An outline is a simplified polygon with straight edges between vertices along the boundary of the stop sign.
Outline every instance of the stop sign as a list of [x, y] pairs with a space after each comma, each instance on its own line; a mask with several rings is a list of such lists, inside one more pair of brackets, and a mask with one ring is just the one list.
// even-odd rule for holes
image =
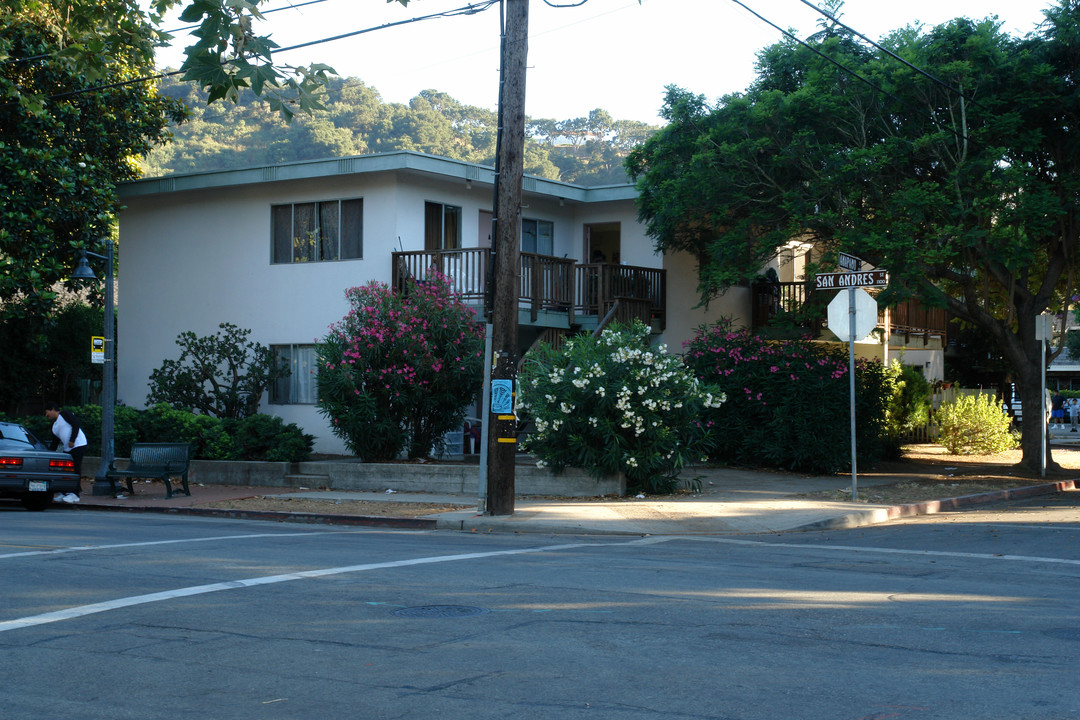
[[851, 296], [854, 295], [855, 315], [855, 340], [860, 340], [869, 335], [876, 325], [878, 317], [877, 301], [864, 290], [860, 288], [854, 288], [837, 294], [828, 306], [828, 327], [843, 343], [852, 340], [850, 329], [850, 312]]

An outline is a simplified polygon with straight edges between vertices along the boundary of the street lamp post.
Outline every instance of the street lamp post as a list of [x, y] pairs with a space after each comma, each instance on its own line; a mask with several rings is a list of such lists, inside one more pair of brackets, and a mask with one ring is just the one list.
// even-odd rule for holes
[[106, 243], [108, 248], [106, 256], [84, 250], [78, 265], [71, 277], [75, 279], [97, 279], [87, 260], [87, 255], [106, 261], [104, 320], [105, 362], [103, 367], [101, 439], [101, 461], [94, 479], [92, 496], [116, 495], [116, 480], [109, 479], [106, 475], [114, 460], [114, 413], [116, 396], [115, 331], [114, 304], [114, 276], [113, 272], [114, 256], [113, 242], [110, 238]]

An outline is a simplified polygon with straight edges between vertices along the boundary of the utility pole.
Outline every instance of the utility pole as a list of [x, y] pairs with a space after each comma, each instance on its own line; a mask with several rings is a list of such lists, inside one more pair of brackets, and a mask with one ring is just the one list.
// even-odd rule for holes
[[492, 381], [491, 406], [486, 420], [491, 428], [487, 452], [487, 515], [511, 515], [514, 511], [517, 440], [516, 416], [513, 410], [518, 362], [518, 307], [520, 260], [519, 232], [522, 191], [525, 120], [525, 91], [529, 0], [505, 0], [506, 11], [502, 31], [500, 70], [499, 113], [501, 120], [497, 153], [498, 169], [493, 243], [494, 261], [494, 289], [492, 307], [492, 356], [484, 360], [492, 363]]

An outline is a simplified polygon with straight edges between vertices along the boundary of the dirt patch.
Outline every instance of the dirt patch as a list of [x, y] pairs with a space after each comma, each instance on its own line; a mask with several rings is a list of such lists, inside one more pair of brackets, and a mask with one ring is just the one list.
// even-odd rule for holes
[[[949, 455], [941, 445], [905, 445], [902, 460], [877, 463], [864, 474], [869, 477], [882, 476], [897, 476], [903, 478], [892, 484], [860, 487], [858, 502], [875, 504], [904, 504], [1034, 485], [1080, 477], [1080, 449], [1056, 448], [1052, 449], [1052, 460], [1060, 466], [1060, 470], [1048, 471], [1044, 478], [1038, 471], [1032, 472], [1018, 465], [1022, 458], [1022, 452], [1018, 449], [991, 455]], [[850, 489], [808, 493], [802, 497], [844, 501], [850, 500]]]
[[457, 505], [413, 502], [333, 500], [320, 500], [304, 498], [272, 498], [257, 496], [255, 497], [221, 501], [206, 504], [200, 507], [220, 509], [234, 509], [250, 511], [262, 511], [364, 516], [369, 517], [419, 517], [444, 512], [474, 508], [476, 505]]

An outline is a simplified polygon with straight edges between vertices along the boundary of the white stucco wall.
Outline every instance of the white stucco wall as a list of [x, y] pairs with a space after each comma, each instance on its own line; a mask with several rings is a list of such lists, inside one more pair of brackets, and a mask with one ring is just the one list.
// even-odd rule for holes
[[[392, 251], [424, 249], [424, 201], [461, 206], [463, 246], [476, 247], [482, 210], [490, 210], [492, 194], [490, 185], [418, 173], [388, 171], [128, 196], [120, 220], [118, 291], [118, 401], [133, 407], [145, 407], [149, 376], [166, 359], [180, 356], [175, 337], [184, 330], [203, 336], [215, 333], [224, 321], [252, 331], [249, 338], [265, 345], [306, 344], [316, 341], [348, 311], [344, 290], [373, 280], [390, 281]], [[271, 264], [271, 205], [363, 197], [363, 259], [330, 262]], [[586, 204], [527, 194], [522, 216], [554, 222], [556, 255], [580, 259], [584, 224], [620, 222], [624, 260], [629, 264], [657, 267], [663, 265], [638, 227], [632, 200]], [[346, 452], [313, 405], [269, 405], [265, 397], [260, 410], [282, 417], [316, 436], [316, 452]]]

